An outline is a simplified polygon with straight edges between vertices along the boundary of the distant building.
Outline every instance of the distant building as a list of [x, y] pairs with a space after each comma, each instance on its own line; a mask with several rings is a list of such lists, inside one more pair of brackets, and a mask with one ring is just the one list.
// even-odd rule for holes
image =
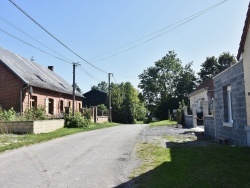
[[89, 91], [83, 94], [83, 95], [85, 98], [83, 100], [83, 107], [84, 107], [87, 106], [85, 107], [96, 106], [102, 104], [107, 104], [107, 93], [104, 92], [96, 89], [93, 89]]

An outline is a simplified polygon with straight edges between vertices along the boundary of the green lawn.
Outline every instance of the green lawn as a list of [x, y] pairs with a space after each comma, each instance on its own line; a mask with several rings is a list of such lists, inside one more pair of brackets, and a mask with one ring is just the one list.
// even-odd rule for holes
[[152, 126], [150, 127], [159, 126], [174, 125], [178, 123], [176, 121], [164, 120], [162, 121], [153, 122], [148, 125]]
[[182, 144], [177, 147], [169, 148], [165, 148], [152, 144], [145, 143], [137, 146], [138, 152], [138, 156], [142, 161], [142, 165], [137, 169], [135, 169], [131, 176], [136, 187], [151, 188], [180, 187], [206, 187], [217, 188], [224, 187], [228, 188], [232, 187], [250, 187], [250, 180], [249, 176], [250, 170], [250, 148], [244, 148], [213, 144], [209, 145], [205, 147], [199, 146], [188, 147]]
[[42, 134], [34, 135], [36, 134], [0, 134], [0, 152], [1, 152], [12, 149], [41, 142], [47, 141], [52, 139], [76, 133], [81, 132], [99, 129], [118, 125], [120, 125], [116, 123], [104, 123], [100, 124], [91, 124], [89, 127], [85, 128], [62, 128], [57, 130], [53, 132]]

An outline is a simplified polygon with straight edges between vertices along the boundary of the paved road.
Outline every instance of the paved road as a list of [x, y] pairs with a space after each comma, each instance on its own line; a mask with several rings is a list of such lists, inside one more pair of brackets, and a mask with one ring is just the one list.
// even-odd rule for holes
[[130, 160], [130, 155], [138, 134], [146, 125], [124, 125], [120, 126], [81, 133], [64, 137], [43, 143], [10, 151], [0, 154], [0, 187], [31, 188], [42, 187], [58, 187], [62, 188], [67, 187], [101, 188], [117, 186], [126, 181], [127, 172], [126, 172], [128, 164]]

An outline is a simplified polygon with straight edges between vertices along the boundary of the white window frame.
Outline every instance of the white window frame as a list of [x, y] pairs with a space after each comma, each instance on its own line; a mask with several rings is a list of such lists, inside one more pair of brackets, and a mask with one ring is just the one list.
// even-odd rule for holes
[[233, 125], [233, 119], [232, 114], [233, 116], [232, 109], [232, 99], [231, 86], [227, 86], [227, 101], [228, 109], [227, 114], [228, 112], [228, 122], [224, 122], [223, 125], [223, 126], [232, 127]]

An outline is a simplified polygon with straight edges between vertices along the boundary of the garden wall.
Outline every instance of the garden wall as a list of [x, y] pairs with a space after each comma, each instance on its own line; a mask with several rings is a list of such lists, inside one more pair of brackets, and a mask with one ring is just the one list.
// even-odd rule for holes
[[51, 132], [64, 127], [64, 120], [62, 119], [58, 119], [60, 120], [49, 120], [31, 121], [20, 121], [4, 122], [0, 122], [0, 132], [3, 133], [31, 133], [35, 134], [46, 133]]
[[212, 116], [208, 115], [207, 117], [206, 115], [203, 121], [204, 121], [204, 132], [206, 137], [213, 138], [214, 140], [215, 136], [215, 127], [214, 120], [214, 116]]
[[193, 125], [193, 116], [191, 115], [186, 115], [184, 116], [185, 122], [185, 126], [189, 128], [195, 127]]

